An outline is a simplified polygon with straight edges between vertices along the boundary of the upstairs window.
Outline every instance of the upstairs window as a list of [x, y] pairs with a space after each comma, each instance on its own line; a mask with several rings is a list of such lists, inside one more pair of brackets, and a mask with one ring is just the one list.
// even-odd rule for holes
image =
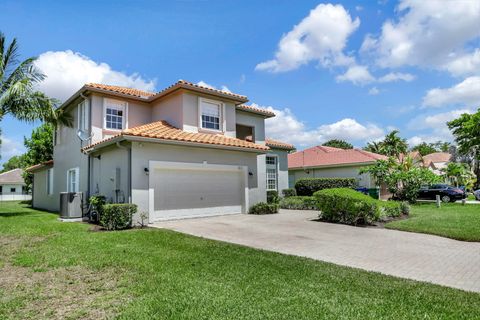
[[268, 156], [266, 158], [266, 164], [269, 165], [276, 165], [276, 157]]
[[125, 114], [126, 110], [126, 103], [119, 101], [109, 99], [105, 99], [104, 104], [104, 112], [105, 116], [104, 127], [105, 129], [114, 130], [121, 130], [125, 129], [126, 118]]
[[201, 128], [205, 129], [214, 130], [220, 130], [221, 126], [221, 112], [222, 104], [217, 102], [203, 99], [200, 99]]
[[89, 125], [88, 106], [86, 100], [85, 100], [78, 105], [78, 119], [77, 123], [78, 127], [79, 130], [86, 131], [89, 129]]

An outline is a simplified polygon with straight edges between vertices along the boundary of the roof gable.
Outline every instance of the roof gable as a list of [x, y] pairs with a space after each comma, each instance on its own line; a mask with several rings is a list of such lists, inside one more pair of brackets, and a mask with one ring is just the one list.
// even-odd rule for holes
[[10, 184], [8, 183], [15, 184], [24, 184], [23, 174], [23, 170], [18, 168], [0, 174], [0, 184]]

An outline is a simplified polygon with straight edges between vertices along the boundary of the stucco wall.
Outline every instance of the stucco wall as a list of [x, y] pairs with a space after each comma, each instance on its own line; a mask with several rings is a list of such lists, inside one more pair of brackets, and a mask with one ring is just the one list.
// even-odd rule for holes
[[34, 172], [33, 189], [33, 197], [32, 206], [35, 208], [43, 209], [51, 211], [58, 211], [59, 205], [59, 201], [58, 197], [54, 194], [50, 195], [47, 194], [47, 176], [48, 168], [44, 168], [46, 169]]
[[294, 187], [296, 181], [301, 178], [319, 178], [326, 177], [357, 178], [358, 180], [359, 186], [370, 188], [375, 187], [371, 180], [368, 174], [359, 175], [359, 171], [364, 165], [359, 166], [354, 166], [336, 167], [322, 168], [303, 170], [289, 170], [290, 180], [290, 187]]
[[148, 212], [149, 206], [149, 178], [144, 168], [149, 168], [149, 161], [175, 161], [189, 163], [202, 163], [205, 161], [210, 164], [222, 164], [247, 166], [252, 175], [248, 175], [249, 199], [249, 206], [261, 201], [266, 201], [265, 182], [265, 155], [258, 156], [263, 158], [263, 169], [257, 166], [257, 155], [259, 155], [255, 153], [206, 148], [168, 145], [163, 144], [141, 143], [134, 142], [132, 145], [132, 202], [139, 206], [139, 212]]
[[[22, 190], [23, 185], [21, 184], [2, 184], [1, 186], [0, 184], [2, 190], [1, 194], [4, 195], [21, 195], [23, 188]], [[15, 188], [15, 190], [13, 193], [10, 189]]]
[[250, 113], [237, 110], [236, 113], [236, 124], [239, 124], [252, 127], [254, 128], [255, 143], [260, 144], [265, 144], [265, 120], [263, 116]]
[[151, 115], [152, 122], [157, 121], [164, 120], [174, 126], [178, 128], [182, 128], [184, 120], [183, 121], [182, 106], [182, 93], [176, 93], [161, 99], [157, 100], [152, 103], [152, 117]]

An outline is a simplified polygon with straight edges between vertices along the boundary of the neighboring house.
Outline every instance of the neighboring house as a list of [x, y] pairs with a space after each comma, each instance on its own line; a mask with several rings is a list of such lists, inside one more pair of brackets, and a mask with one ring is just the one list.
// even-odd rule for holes
[[270, 111], [245, 105], [248, 100], [246, 96], [204, 87], [182, 80], [161, 91], [154, 93], [129, 88], [99, 84], [86, 84], [61, 106], [74, 117], [74, 128], [59, 127], [54, 136], [54, 153], [52, 161], [29, 168], [34, 175], [33, 192], [33, 206], [40, 208], [59, 211], [59, 192], [81, 192], [84, 196], [84, 202], [93, 194], [105, 195], [110, 202], [137, 204], [139, 211], [148, 213], [150, 222], [166, 219], [236, 213], [246, 213], [253, 204], [266, 200], [266, 191], [270, 189], [281, 190], [288, 187], [287, 154], [294, 146], [265, 138], [265, 119], [276, 116]]
[[345, 149], [323, 146], [316, 146], [297, 152], [288, 155], [289, 181], [290, 187], [294, 187], [297, 180], [301, 178], [317, 178], [332, 177], [357, 178], [359, 186], [369, 188], [376, 187], [369, 174], [359, 174], [360, 168], [373, 164], [378, 160], [383, 160], [388, 158], [384, 156], [358, 149]]
[[0, 174], [0, 201], [13, 201], [30, 200], [32, 195], [27, 194], [25, 187], [26, 185], [23, 178], [23, 169], [14, 169]]
[[423, 156], [424, 167], [428, 167], [432, 169], [431, 170], [435, 173], [439, 175], [443, 174], [442, 169], [446, 168], [452, 157], [453, 156], [449, 153], [443, 152], [436, 152]]

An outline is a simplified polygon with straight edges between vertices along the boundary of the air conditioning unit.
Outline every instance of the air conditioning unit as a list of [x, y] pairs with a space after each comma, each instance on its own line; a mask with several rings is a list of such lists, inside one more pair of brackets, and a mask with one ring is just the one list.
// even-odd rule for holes
[[83, 192], [60, 192], [60, 219], [81, 219], [83, 215]]

